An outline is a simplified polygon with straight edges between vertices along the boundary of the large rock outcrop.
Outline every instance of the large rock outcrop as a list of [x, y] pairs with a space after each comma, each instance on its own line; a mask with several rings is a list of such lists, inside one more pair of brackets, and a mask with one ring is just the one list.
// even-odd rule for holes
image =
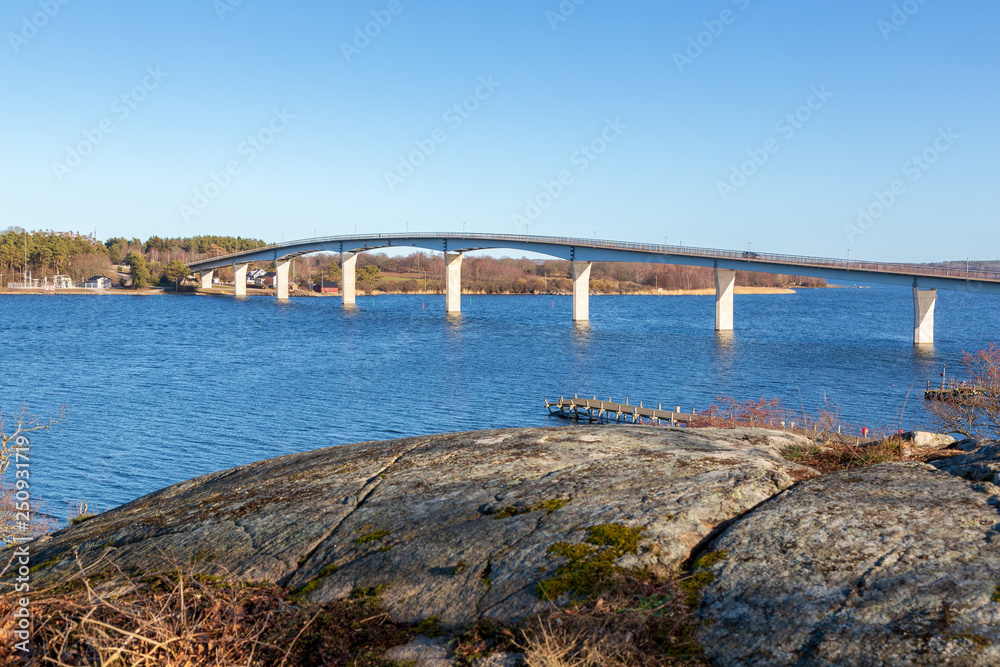
[[640, 552], [621, 564], [673, 568], [716, 528], [800, 480], [816, 477], [815, 470], [783, 460], [777, 452], [790, 445], [810, 445], [795, 435], [749, 429], [699, 430], [640, 427], [557, 427], [475, 432], [356, 444], [291, 455], [201, 477], [165, 489], [43, 539], [35, 546], [36, 586], [60, 580], [76, 570], [74, 550], [85, 565], [105, 555], [120, 566], [148, 566], [171, 558], [239, 579], [278, 582], [319, 602], [344, 597], [359, 589], [376, 590], [397, 620], [413, 621], [435, 616], [450, 626], [485, 616], [511, 621], [544, 607], [533, 589], [538, 581], [552, 574], [559, 562], [546, 552], [555, 542], [580, 542], [590, 527], [611, 523], [644, 528]]
[[1000, 516], [987, 495], [974, 489], [970, 483], [920, 463], [886, 464], [832, 474], [802, 483], [767, 502], [732, 525], [711, 546], [710, 567], [699, 575], [706, 581], [699, 613], [705, 622], [699, 638], [714, 665], [999, 665], [1000, 655]]
[[1000, 486], [1000, 442], [966, 440], [954, 445], [952, 448], [969, 453], [932, 461], [931, 465], [950, 474], [972, 481], [989, 483], [995, 486]]

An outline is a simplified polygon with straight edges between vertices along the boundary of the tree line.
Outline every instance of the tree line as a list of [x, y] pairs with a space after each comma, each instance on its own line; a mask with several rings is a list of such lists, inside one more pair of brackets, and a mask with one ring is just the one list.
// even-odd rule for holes
[[116, 267], [128, 264], [135, 287], [144, 287], [156, 284], [173, 284], [185, 276], [176, 277], [182, 271], [187, 276], [186, 264], [203, 255], [219, 255], [261, 247], [266, 244], [261, 240], [224, 236], [200, 236], [181, 238], [162, 238], [154, 235], [145, 241], [135, 238], [115, 237], [102, 242], [90, 235], [77, 232], [28, 231], [18, 227], [11, 227], [0, 233], [0, 287], [10, 282], [20, 282], [22, 275], [28, 271], [35, 279], [67, 274], [77, 283], [99, 275], [107, 276], [117, 283], [120, 277]]

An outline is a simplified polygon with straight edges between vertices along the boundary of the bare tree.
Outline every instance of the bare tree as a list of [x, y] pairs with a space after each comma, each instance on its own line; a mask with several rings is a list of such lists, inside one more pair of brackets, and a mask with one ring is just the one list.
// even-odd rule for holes
[[970, 438], [1000, 437], [1000, 347], [992, 342], [989, 347], [976, 353], [963, 353], [963, 363], [968, 375], [967, 381], [959, 384], [954, 383], [939, 394], [940, 400], [927, 401], [927, 408], [938, 427], [945, 432], [960, 434]]
[[[10, 546], [18, 537], [34, 537], [52, 529], [51, 521], [40, 514], [36, 496], [30, 492], [32, 487], [29, 469], [8, 470], [11, 463], [30, 462], [30, 441], [27, 434], [48, 429], [66, 419], [66, 411], [63, 407], [45, 421], [30, 413], [26, 405], [9, 417], [0, 412], [0, 546]], [[26, 502], [23, 498], [31, 498]]]

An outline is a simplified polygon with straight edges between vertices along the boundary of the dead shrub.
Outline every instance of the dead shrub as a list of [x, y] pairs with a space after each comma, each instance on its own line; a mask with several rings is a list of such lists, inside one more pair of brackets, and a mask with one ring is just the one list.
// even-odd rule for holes
[[644, 572], [631, 571], [619, 574], [612, 588], [597, 597], [527, 619], [520, 631], [520, 638], [515, 644], [523, 651], [528, 667], [642, 667], [656, 665], [708, 665], [695, 639], [697, 624], [680, 588], [678, 578], [661, 579]]
[[[53, 589], [33, 593], [31, 607], [34, 620], [28, 665], [52, 664], [65, 666], [118, 665], [125, 667], [211, 667], [229, 665], [301, 667], [307, 665], [345, 664], [362, 666], [385, 664], [380, 657], [388, 647], [406, 643], [414, 633], [407, 627], [393, 623], [374, 598], [351, 599], [323, 605], [299, 605], [288, 591], [275, 586], [234, 582], [178, 567], [160, 571], [126, 570], [112, 564], [98, 574], [82, 569], [69, 581]], [[21, 664], [22, 653], [15, 651], [9, 624], [0, 629], [0, 665]], [[7, 620], [16, 595], [9, 593], [0, 598], [0, 613]]]
[[967, 380], [958, 383], [952, 382], [946, 389], [950, 389], [950, 396], [945, 396], [943, 400], [931, 400], [926, 402], [925, 406], [935, 423], [943, 432], [959, 434], [969, 438], [983, 439], [990, 437], [1000, 437], [1000, 346], [992, 342], [987, 349], [972, 353], [963, 352], [963, 364], [968, 376]]

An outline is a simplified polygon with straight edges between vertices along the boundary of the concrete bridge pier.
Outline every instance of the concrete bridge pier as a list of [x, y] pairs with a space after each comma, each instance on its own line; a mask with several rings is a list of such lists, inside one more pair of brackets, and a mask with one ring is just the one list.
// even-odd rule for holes
[[211, 289], [214, 275], [214, 270], [205, 271], [199, 272], [199, 276], [200, 286], [203, 289]]
[[716, 302], [716, 331], [732, 331], [734, 327], [734, 294], [736, 271], [730, 270], [715, 268]]
[[289, 299], [289, 276], [291, 264], [291, 260], [285, 259], [276, 261], [275, 278], [275, 286], [277, 294], [277, 299], [283, 301]]
[[461, 281], [461, 268], [464, 255], [461, 253], [451, 253], [445, 252], [446, 278], [446, 314], [460, 314], [461, 310], [461, 298], [462, 294]]
[[573, 322], [584, 322], [589, 321], [589, 285], [592, 266], [592, 262], [572, 262], [573, 274]]
[[934, 314], [937, 298], [937, 289], [921, 290], [914, 285], [913, 291], [915, 312], [914, 329], [914, 345], [934, 344]]
[[238, 263], [234, 265], [234, 294], [238, 297], [245, 297], [247, 294], [247, 281], [248, 263]]
[[342, 305], [346, 307], [353, 307], [356, 303], [356, 270], [357, 254], [341, 253], [341, 262], [340, 264], [342, 273], [341, 282]]

